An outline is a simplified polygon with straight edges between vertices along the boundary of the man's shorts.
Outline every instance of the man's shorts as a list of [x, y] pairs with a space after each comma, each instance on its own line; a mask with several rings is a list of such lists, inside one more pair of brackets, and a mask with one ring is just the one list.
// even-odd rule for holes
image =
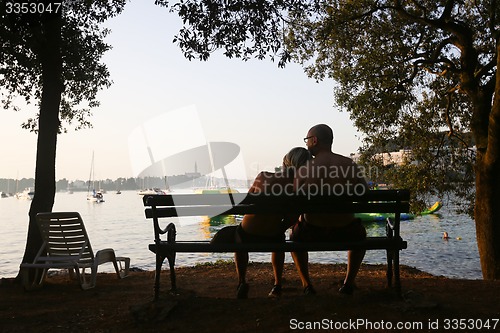
[[360, 241], [366, 239], [366, 231], [360, 219], [355, 219], [349, 224], [342, 227], [321, 227], [309, 224], [305, 221], [301, 220], [293, 226], [290, 238], [292, 241], [303, 242], [331, 242], [354, 241]]

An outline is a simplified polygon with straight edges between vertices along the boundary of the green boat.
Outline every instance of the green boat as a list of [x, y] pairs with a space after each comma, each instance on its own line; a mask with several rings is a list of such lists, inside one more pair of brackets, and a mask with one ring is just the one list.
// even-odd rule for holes
[[[384, 221], [388, 218], [394, 218], [394, 214], [386, 213], [357, 213], [354, 217], [359, 218], [364, 222], [380, 222]], [[434, 204], [434, 205], [418, 214], [405, 213], [401, 213], [400, 218], [402, 220], [413, 220], [416, 216], [427, 215], [435, 213], [441, 209], [442, 203], [439, 201]]]

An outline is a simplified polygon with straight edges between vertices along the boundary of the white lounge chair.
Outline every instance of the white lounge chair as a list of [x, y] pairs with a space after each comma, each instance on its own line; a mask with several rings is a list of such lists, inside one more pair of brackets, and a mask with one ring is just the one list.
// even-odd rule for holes
[[[124, 257], [116, 257], [113, 249], [109, 248], [98, 251], [94, 254], [80, 214], [76, 212], [54, 212], [50, 213], [38, 213], [36, 219], [42, 237], [43, 243], [33, 262], [20, 264], [24, 288], [28, 290], [39, 288], [43, 285], [47, 272], [51, 268], [68, 269], [72, 277], [75, 273], [82, 289], [89, 289], [95, 287], [98, 266], [103, 263], [112, 262], [119, 279], [128, 275], [130, 263], [130, 258]], [[90, 268], [90, 278], [86, 272], [86, 268]]]

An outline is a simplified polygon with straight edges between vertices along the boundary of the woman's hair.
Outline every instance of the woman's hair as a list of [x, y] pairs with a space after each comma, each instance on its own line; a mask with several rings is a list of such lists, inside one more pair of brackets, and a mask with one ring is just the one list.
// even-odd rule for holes
[[290, 150], [283, 158], [283, 165], [284, 169], [283, 171], [288, 173], [289, 171], [293, 172], [289, 175], [293, 177], [295, 169], [296, 169], [306, 164], [312, 157], [308, 150], [302, 147], [295, 147]]

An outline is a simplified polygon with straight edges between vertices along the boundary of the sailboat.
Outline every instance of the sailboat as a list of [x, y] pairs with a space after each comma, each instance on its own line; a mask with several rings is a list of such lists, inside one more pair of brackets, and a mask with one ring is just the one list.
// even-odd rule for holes
[[[94, 153], [93, 151], [92, 158], [91, 169], [89, 178], [87, 200], [93, 202], [99, 203], [104, 202], [104, 200], [103, 193], [100, 191], [96, 191], [95, 188], [95, 183], [94, 176], [95, 178], [94, 161]], [[91, 183], [92, 185], [92, 194], [91, 191]]]
[[21, 199], [28, 200], [32, 200], [35, 192], [30, 188], [26, 188], [23, 192], [20, 192], [16, 193], [16, 198]]
[[228, 182], [226, 180], [226, 186], [221, 187], [217, 184], [216, 183], [214, 178], [211, 174], [207, 179], [205, 187], [201, 188], [195, 188], [194, 191], [195, 194], [220, 194], [239, 193], [238, 190], [234, 189], [230, 187]]
[[[171, 192], [167, 179], [167, 176], [164, 176], [165, 185], [165, 189], [161, 189], [157, 187], [151, 188], [144, 188], [138, 191], [137, 194], [142, 195], [166, 195]], [[144, 183], [144, 178], [143, 180], [143, 185]]]
[[[210, 146], [209, 147], [209, 152], [210, 160], [212, 171], [206, 178], [206, 184], [204, 188], [195, 188], [194, 191], [195, 194], [225, 194], [240, 193], [236, 189], [232, 189], [229, 185], [228, 177], [227, 177], [224, 166], [221, 169], [222, 173], [225, 184], [225, 187], [221, 187], [215, 179], [214, 175], [215, 169], [212, 157]], [[195, 174], [198, 173], [196, 162], [195, 164]]]

